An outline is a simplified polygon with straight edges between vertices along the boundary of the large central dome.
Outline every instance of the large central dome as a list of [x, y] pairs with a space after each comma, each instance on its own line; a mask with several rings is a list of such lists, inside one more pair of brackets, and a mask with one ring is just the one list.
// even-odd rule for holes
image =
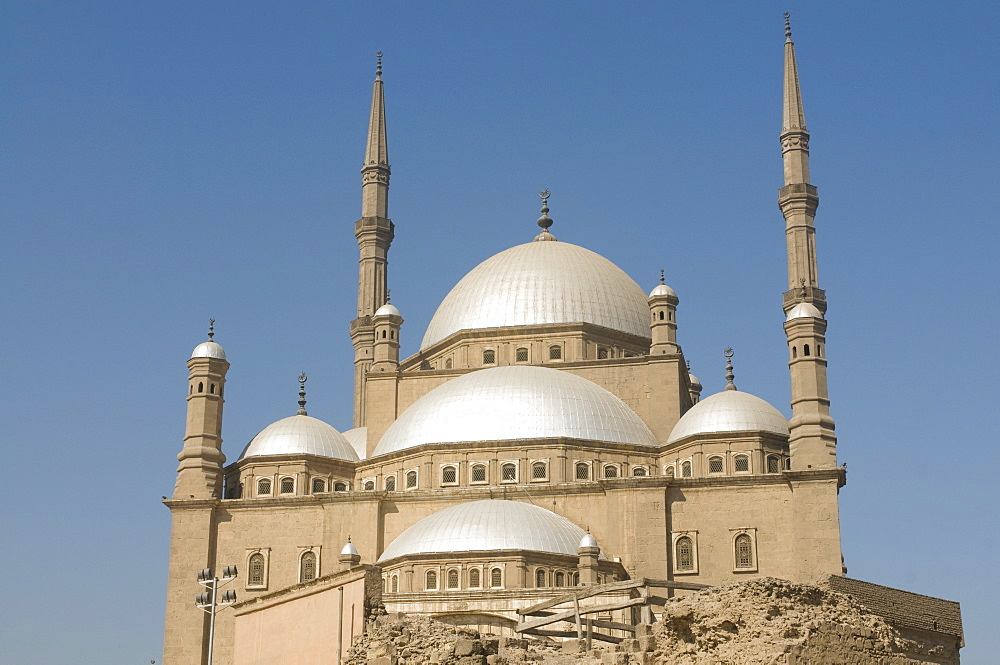
[[628, 275], [609, 260], [583, 247], [559, 241], [541, 242], [536, 241], [516, 246], [499, 253], [484, 261], [467, 274], [447, 295], [432, 318], [421, 343], [421, 351], [461, 330], [559, 323], [589, 323], [646, 338], [650, 337], [649, 310], [645, 293]]

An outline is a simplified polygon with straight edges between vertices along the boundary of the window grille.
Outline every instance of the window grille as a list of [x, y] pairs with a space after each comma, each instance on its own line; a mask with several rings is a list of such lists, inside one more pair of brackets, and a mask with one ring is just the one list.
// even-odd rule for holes
[[734, 465], [735, 471], [740, 472], [749, 472], [749, 457], [745, 455], [738, 455], [734, 457]]
[[265, 559], [263, 554], [259, 553], [254, 553], [250, 558], [248, 564], [248, 586], [263, 586], [264, 582]]
[[534, 462], [532, 465], [532, 479], [537, 480], [543, 480], [547, 478], [547, 464], [544, 462]]
[[425, 581], [425, 590], [437, 590], [437, 576], [436, 571], [430, 570], [426, 572]]
[[391, 593], [398, 593], [399, 589], [399, 579], [398, 575], [393, 575], [391, 579]]
[[373, 480], [369, 480], [364, 482], [363, 489], [366, 491], [371, 491], [375, 490], [375, 481]]
[[675, 470], [673, 465], [672, 465], [665, 467], [664, 471], [666, 476], [671, 478], [675, 476]]
[[300, 581], [305, 582], [310, 581], [316, 578], [316, 557], [315, 553], [311, 551], [306, 551], [301, 558], [301, 564]]
[[528, 349], [523, 347], [516, 350], [516, 362], [528, 362]]
[[618, 470], [617, 466], [611, 465], [606, 465], [604, 468], [604, 478], [614, 478], [618, 477]]
[[563, 572], [557, 572], [555, 576], [555, 587], [561, 587], [565, 586], [565, 576]]
[[419, 366], [419, 369], [423, 371], [430, 370], [432, 369], [432, 366], [429, 361], [425, 360], [422, 360]]
[[778, 456], [774, 455], [767, 456], [767, 473], [778, 473], [780, 470], [780, 464]]
[[457, 569], [452, 569], [448, 571], [447, 582], [448, 589], [459, 589], [459, 573]]
[[257, 490], [258, 495], [270, 495], [272, 487], [271, 479], [267, 478], [263, 478], [258, 481]]
[[472, 467], [471, 472], [471, 482], [486, 482], [487, 478], [487, 467], [481, 464], [477, 464]]
[[339, 482], [334, 484], [334, 491], [337, 492], [346, 492], [347, 490], [347, 486], [344, 482]]
[[749, 535], [745, 534], [741, 534], [736, 537], [735, 544], [736, 568], [753, 568], [752, 541]]
[[709, 473], [722, 473], [724, 467], [722, 457], [714, 456], [709, 458]]
[[324, 479], [318, 478], [314, 478], [312, 481], [312, 493], [320, 493], [324, 492], [326, 487]]
[[385, 490], [388, 491], [396, 491], [396, 480], [395, 476], [388, 476], [384, 478]]
[[452, 466], [447, 466], [442, 468], [442, 483], [447, 484], [453, 484], [457, 482], [457, 471], [456, 467]]
[[686, 461], [682, 463], [681, 472], [682, 477], [692, 477], [692, 466], [690, 461]]
[[515, 464], [511, 463], [506, 463], [501, 466], [501, 479], [504, 481], [517, 481], [517, 468]]
[[481, 584], [480, 577], [480, 569], [471, 569], [469, 572], [469, 586], [472, 588], [479, 588]]
[[406, 488], [408, 489], [417, 488], [417, 471], [411, 470], [406, 473]]
[[541, 588], [547, 586], [546, 581], [546, 571], [543, 569], [538, 569], [535, 575], [536, 587]]
[[597, 355], [598, 359], [607, 359], [609, 356], [608, 348], [600, 347], [599, 346]]
[[549, 348], [549, 359], [553, 360], [557, 360], [562, 358], [562, 350], [561, 346], [555, 345]]
[[295, 485], [294, 479], [286, 477], [281, 479], [280, 484], [280, 490], [281, 494], [287, 494], [294, 493]]
[[491, 587], [497, 588], [502, 586], [502, 573], [500, 568], [494, 568], [491, 572], [490, 583], [491, 581]]
[[679, 571], [690, 571], [694, 570], [693, 542], [689, 537], [684, 536], [677, 539], [675, 548], [676, 552], [676, 569]]
[[488, 349], [483, 351], [483, 365], [496, 364], [496, 351], [492, 349]]
[[589, 480], [589, 465], [581, 462], [576, 464], [576, 479], [581, 480]]
[[647, 470], [643, 467], [636, 466], [638, 467], [633, 467], [632, 472], [633, 477], [643, 477], [647, 476]]
[[453, 367], [453, 361], [450, 357], [445, 360], [445, 369], [452, 369]]

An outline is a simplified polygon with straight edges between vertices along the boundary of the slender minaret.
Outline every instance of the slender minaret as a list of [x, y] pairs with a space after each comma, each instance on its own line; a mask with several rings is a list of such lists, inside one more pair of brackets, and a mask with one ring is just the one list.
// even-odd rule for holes
[[786, 318], [784, 326], [788, 342], [793, 416], [790, 422], [790, 451], [793, 470], [836, 467], [836, 439], [833, 420], [830, 415], [825, 356], [826, 307], [825, 292], [819, 288], [816, 254], [814, 217], [818, 204], [817, 188], [809, 183], [809, 136], [806, 127], [795, 54], [787, 12], [785, 18], [783, 125], [780, 136], [784, 170], [784, 186], [779, 191], [779, 207], [786, 221], [786, 230], [789, 290], [783, 295], [783, 308]]
[[366, 399], [365, 377], [372, 364], [375, 333], [372, 316], [386, 302], [387, 284], [387, 254], [394, 235], [394, 225], [388, 217], [388, 194], [390, 171], [388, 160], [383, 85], [381, 77], [381, 52], [378, 52], [366, 151], [362, 170], [362, 216], [355, 224], [355, 233], [360, 252], [357, 318], [351, 322], [350, 333], [355, 352], [354, 427], [366, 425], [365, 403]]

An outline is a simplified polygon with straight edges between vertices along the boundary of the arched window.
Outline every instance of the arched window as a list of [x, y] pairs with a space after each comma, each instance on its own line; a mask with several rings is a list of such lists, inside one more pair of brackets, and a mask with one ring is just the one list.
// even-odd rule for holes
[[713, 456], [709, 458], [709, 473], [722, 473], [724, 469], [723, 458], [719, 456]]
[[790, 458], [785, 458], [783, 468], [786, 470], [791, 470], [791, 462]]
[[604, 347], [598, 347], [597, 358], [600, 359], [607, 359], [609, 356], [609, 350]]
[[326, 487], [325, 480], [321, 478], [313, 478], [312, 481], [312, 493], [320, 493], [325, 492]]
[[485, 464], [476, 464], [471, 467], [471, 482], [477, 483], [487, 482], [487, 468]]
[[295, 482], [294, 478], [289, 477], [285, 477], [280, 479], [280, 494], [289, 494], [294, 493], [295, 489]]
[[753, 562], [752, 541], [750, 536], [746, 534], [741, 534], [736, 537], [734, 542], [735, 550], [735, 556], [736, 568], [753, 568]]
[[215, 394], [215, 384], [213, 383], [211, 384], [210, 385], [210, 394]]
[[661, 311], [659, 313], [659, 320], [664, 320], [664, 313], [665, 312]]
[[385, 491], [396, 491], [396, 479], [394, 475], [391, 476], [386, 476], [384, 480]]
[[502, 572], [500, 568], [492, 568], [490, 576], [490, 583], [492, 588], [498, 588], [502, 586]]
[[399, 589], [399, 578], [398, 574], [394, 574], [391, 578], [391, 593], [398, 593]]
[[250, 556], [248, 563], [248, 577], [247, 586], [264, 586], [265, 559], [262, 553], [255, 553]]
[[803, 349], [803, 355], [806, 356], [810, 356], [810, 347], [808, 344], [804, 344]]
[[194, 388], [193, 383], [189, 388], [189, 394], [193, 394], [194, 392]]
[[384, 340], [387, 336], [387, 330], [383, 329], [382, 332], [382, 337]]
[[496, 351], [492, 349], [488, 349], [483, 351], [483, 364], [486, 365], [492, 364], [496, 364]]
[[427, 570], [425, 577], [425, 590], [437, 590], [437, 575], [436, 571], [432, 570]]
[[749, 457], [746, 455], [737, 455], [733, 458], [734, 464], [734, 470], [737, 472], [747, 472], [750, 470], [749, 463]]
[[442, 484], [453, 484], [457, 483], [457, 468], [454, 466], [446, 466], [442, 468]]
[[392, 330], [390, 332], [390, 339], [394, 339], [395, 337], [395, 332], [396, 331]]
[[792, 349], [792, 357], [793, 359], [797, 358], [797, 347], [793, 346]]
[[516, 464], [508, 462], [501, 465], [501, 480], [507, 482], [515, 482], [517, 479], [517, 468]]
[[821, 357], [822, 355], [822, 346], [821, 344], [817, 344], [816, 353], [817, 357]]
[[453, 359], [449, 357], [445, 361], [445, 369], [452, 369], [453, 367]]
[[547, 477], [547, 464], [541, 460], [536, 462], [532, 463], [532, 480], [545, 480]]
[[430, 370], [432, 369], [432, 366], [429, 361], [423, 359], [420, 363], [419, 368], [421, 371]]
[[478, 568], [474, 568], [469, 571], [469, 588], [479, 588], [481, 585], [480, 575], [480, 571]]
[[411, 470], [406, 473], [405, 481], [406, 481], [406, 489], [412, 489], [417, 487], [418, 476], [416, 470]]
[[524, 347], [516, 349], [515, 358], [518, 363], [528, 362], [528, 349]]
[[778, 455], [769, 455], [767, 458], [767, 473], [779, 473], [780, 469], [780, 461]]
[[375, 480], [368, 480], [364, 482], [363, 487], [364, 491], [375, 491]]
[[272, 483], [270, 478], [262, 478], [258, 480], [257, 487], [257, 494], [262, 496], [266, 496], [271, 494], [272, 487]]
[[684, 461], [681, 466], [681, 477], [692, 477], [692, 466], [690, 461]]
[[605, 465], [603, 469], [604, 474], [604, 478], [618, 478], [618, 467], [614, 465]]
[[549, 360], [557, 360], [562, 358], [562, 350], [561, 346], [557, 345], [549, 346]]
[[565, 576], [563, 572], [557, 572], [555, 576], [555, 587], [561, 587], [565, 586]]
[[317, 566], [316, 555], [313, 551], [308, 551], [303, 553], [300, 560], [300, 582], [307, 582], [316, 578], [317, 574]]
[[347, 491], [347, 487], [346, 483], [340, 482], [338, 482], [334, 484], [334, 491], [337, 492], [345, 492]]
[[450, 569], [447, 574], [447, 589], [459, 589], [459, 573], [457, 569]]
[[590, 472], [589, 465], [583, 462], [578, 462], [575, 466], [575, 475], [576, 479], [581, 480], [588, 480], [590, 476]]
[[694, 571], [694, 556], [693, 543], [690, 537], [683, 536], [677, 539], [675, 546], [675, 557], [676, 569], [679, 571]]
[[633, 477], [643, 477], [647, 476], [647, 470], [645, 467], [637, 466], [632, 468], [632, 473]]
[[202, 393], [204, 391], [203, 382], [199, 382], [198, 387], [198, 393]]
[[547, 586], [546, 579], [546, 571], [543, 569], [537, 569], [535, 575], [536, 587], [541, 588]]

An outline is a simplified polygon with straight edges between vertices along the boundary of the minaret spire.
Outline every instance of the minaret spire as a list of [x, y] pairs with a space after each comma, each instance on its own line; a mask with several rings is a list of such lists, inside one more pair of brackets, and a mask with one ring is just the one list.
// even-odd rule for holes
[[373, 217], [388, 218], [388, 192], [390, 172], [388, 157], [383, 83], [382, 78], [382, 52], [377, 52], [376, 77], [374, 83], [366, 150], [362, 171], [363, 181], [363, 204], [362, 217]]
[[301, 372], [297, 379], [300, 384], [299, 398], [298, 402], [299, 408], [296, 413], [296, 415], [308, 415], [305, 407], [306, 405], [306, 395], [305, 384], [308, 378], [305, 372]]

